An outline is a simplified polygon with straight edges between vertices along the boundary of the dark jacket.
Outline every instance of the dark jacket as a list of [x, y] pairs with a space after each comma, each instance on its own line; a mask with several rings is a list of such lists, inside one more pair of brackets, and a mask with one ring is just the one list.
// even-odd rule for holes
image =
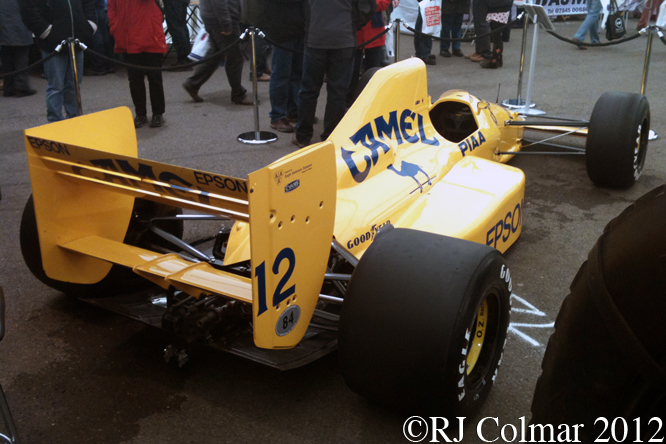
[[442, 0], [441, 11], [442, 15], [455, 14], [470, 14], [470, 0]]
[[32, 34], [22, 22], [18, 5], [18, 0], [0, 0], [0, 46], [29, 46], [33, 44]]
[[213, 30], [225, 32], [239, 33], [239, 23], [241, 16], [241, 0], [200, 0], [200, 13], [206, 29], [210, 34]]
[[307, 0], [265, 0], [263, 6], [263, 12], [255, 25], [265, 32], [268, 38], [278, 43], [296, 39], [305, 35], [305, 15], [308, 7]]
[[[95, 0], [19, 0], [20, 11], [23, 22], [36, 37], [37, 42], [44, 51], [51, 52], [62, 41], [70, 37], [77, 38], [86, 45], [90, 45], [93, 33], [93, 29], [88, 20], [95, 21]], [[39, 37], [48, 29], [49, 25], [53, 27], [44, 40]], [[74, 28], [72, 33], [72, 25], [71, 16], [73, 16]]]

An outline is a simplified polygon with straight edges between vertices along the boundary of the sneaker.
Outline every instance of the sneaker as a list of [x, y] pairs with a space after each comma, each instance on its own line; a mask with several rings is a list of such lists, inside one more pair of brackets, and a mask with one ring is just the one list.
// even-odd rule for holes
[[137, 115], [134, 120], [134, 122], [135, 128], [139, 128], [143, 127], [147, 122], [148, 124], [147, 116], [145, 115]]
[[480, 62], [480, 66], [483, 68], [488, 69], [497, 69], [499, 66], [498, 61], [496, 60], [485, 59]]
[[183, 82], [183, 87], [194, 101], [197, 102], [203, 102], [204, 100], [198, 94], [198, 89], [194, 87], [194, 86], [187, 82], [185, 82], [184, 84]]
[[165, 121], [162, 114], [153, 114], [151, 122], [149, 126], [152, 128], [162, 127], [165, 123]]
[[304, 148], [305, 147], [309, 145], [306, 143], [300, 142], [297, 138], [296, 134], [294, 134], [291, 141], [292, 143], [300, 148]]
[[479, 56], [478, 55], [475, 51], [473, 54], [469, 55], [463, 55], [465, 56], [463, 57], [468, 59], [475, 56]]
[[464, 57], [464, 55], [460, 49], [453, 49], [452, 54], [453, 56], [458, 57]]
[[[246, 94], [241, 97], [241, 98], [234, 100], [232, 100], [232, 103], [238, 105], [252, 105], [254, 104], [252, 99]], [[258, 100], [258, 104], [260, 103]]]
[[270, 126], [274, 129], [281, 132], [287, 133], [291, 133], [295, 131], [295, 129], [289, 122], [286, 118], [284, 118], [273, 122], [271, 122]]
[[440, 51], [439, 55], [446, 58], [450, 58], [451, 57], [451, 53], [448, 49], [444, 49]]
[[470, 62], [471, 61], [476, 62], [480, 62], [486, 59], [482, 56], [476, 53], [469, 57]]

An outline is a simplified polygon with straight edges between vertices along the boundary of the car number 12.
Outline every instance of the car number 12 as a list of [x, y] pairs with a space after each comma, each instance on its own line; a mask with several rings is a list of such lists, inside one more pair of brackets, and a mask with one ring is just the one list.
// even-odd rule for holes
[[[277, 255], [273, 263], [272, 269], [273, 275], [278, 275], [281, 263], [285, 260], [289, 263], [286, 273], [285, 273], [275, 289], [272, 299], [272, 306], [277, 306], [283, 301], [295, 293], [295, 284], [286, 289], [284, 289], [292, 275], [295, 268], [295, 252], [290, 248], [283, 248]], [[267, 311], [266, 266], [265, 260], [255, 268], [255, 274], [257, 278], [258, 292], [258, 316]]]

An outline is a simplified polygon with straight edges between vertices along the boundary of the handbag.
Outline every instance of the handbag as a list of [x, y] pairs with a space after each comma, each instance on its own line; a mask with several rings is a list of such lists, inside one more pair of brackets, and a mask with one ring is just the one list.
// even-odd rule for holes
[[421, 31], [425, 34], [437, 36], [439, 37], [441, 33], [441, 0], [423, 0], [419, 5], [423, 23]]
[[198, 61], [204, 58], [209, 50], [210, 44], [209, 39], [209, 35], [203, 27], [199, 29], [199, 30], [192, 46], [191, 52], [188, 56], [189, 60]]
[[610, 13], [607, 19], [606, 24], [606, 37], [608, 41], [623, 38], [626, 34], [626, 29], [624, 21], [623, 12], [619, 11], [618, 4], [617, 6], [616, 0], [611, 0], [609, 10]]

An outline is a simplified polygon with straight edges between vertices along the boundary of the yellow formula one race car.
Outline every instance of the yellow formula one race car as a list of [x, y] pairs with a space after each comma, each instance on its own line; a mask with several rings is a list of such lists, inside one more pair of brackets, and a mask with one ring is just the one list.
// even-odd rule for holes
[[[383, 403], [404, 408], [433, 407], [450, 416], [466, 416], [481, 405], [495, 380], [502, 358], [510, 316], [511, 274], [502, 255], [520, 236], [523, 218], [524, 173], [504, 163], [520, 151], [524, 127], [553, 128], [521, 120], [520, 115], [456, 89], [445, 93], [433, 104], [428, 96], [425, 65], [414, 58], [377, 71], [329, 139], [295, 152], [242, 179], [140, 159], [130, 109], [118, 108], [24, 131], [33, 191], [21, 223], [21, 250], [31, 272], [46, 285], [167, 331], [180, 340], [166, 350], [166, 358], [186, 359], [182, 346], [198, 341], [282, 370], [299, 367], [339, 348], [340, 369], [347, 383], [356, 392]], [[609, 100], [624, 110], [629, 103], [632, 123], [614, 124], [604, 115], [605, 133], [595, 135], [594, 113], [588, 142], [627, 130], [626, 142], [610, 139], [618, 158], [607, 167], [608, 155], [598, 157], [590, 171], [618, 170], [611, 179], [633, 182], [641, 171], [646, 148], [649, 114], [644, 96], [626, 96]], [[220, 220], [221, 229], [208, 242], [183, 242], [183, 221]], [[556, 122], [557, 126], [586, 127], [586, 122]]]

